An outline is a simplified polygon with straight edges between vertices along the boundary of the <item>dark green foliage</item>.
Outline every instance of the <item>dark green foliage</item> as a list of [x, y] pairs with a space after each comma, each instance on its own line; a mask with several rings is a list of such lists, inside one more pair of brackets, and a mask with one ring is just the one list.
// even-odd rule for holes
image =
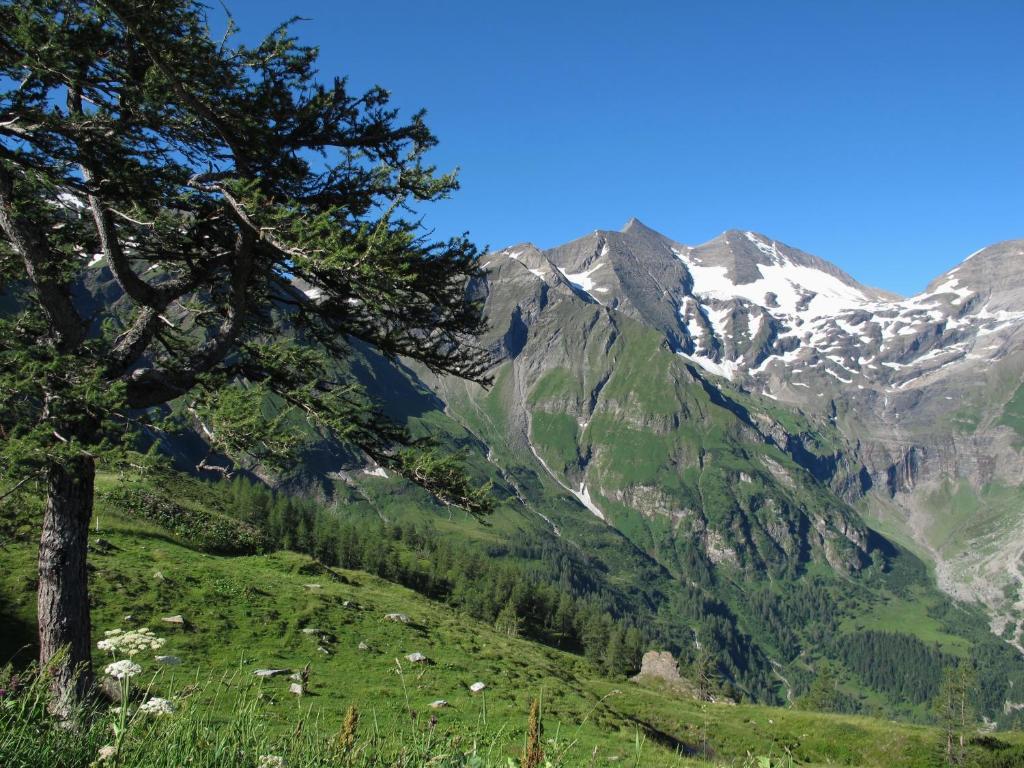
[[769, 638], [783, 659], [790, 661], [798, 655], [805, 642], [819, 646], [835, 636], [841, 616], [840, 606], [834, 592], [836, 588], [817, 578], [809, 578], [786, 586], [784, 590], [767, 587], [749, 590], [744, 594], [748, 615]]
[[859, 709], [856, 699], [840, 690], [839, 683], [834, 667], [827, 661], [822, 661], [808, 690], [797, 702], [798, 708], [815, 711], [839, 713], [853, 713]]
[[344, 80], [319, 77], [316, 49], [298, 43], [285, 24], [253, 47], [210, 37], [209, 6], [189, 0], [160, 0], [152, 3], [24, 0], [0, 4], [0, 286], [16, 313], [0, 317], [0, 428], [4, 435], [4, 476], [88, 453], [101, 458], [151, 424], [144, 410], [173, 400], [203, 428], [212, 448], [244, 464], [278, 467], [309, 432], [336, 436], [433, 490], [441, 500], [479, 513], [489, 506], [485, 489], [468, 484], [454, 460], [384, 419], [357, 379], [341, 373], [335, 361], [349, 357], [356, 338], [387, 355], [415, 358], [434, 371], [486, 381], [487, 356], [471, 344], [483, 325], [480, 308], [465, 292], [476, 272], [477, 249], [464, 237], [438, 242], [430, 239], [405, 203], [444, 199], [458, 187], [454, 175], [438, 173], [423, 157], [437, 143], [419, 112], [402, 121], [382, 88], [351, 95]]
[[944, 666], [950, 662], [950, 658], [934, 647], [929, 646], [911, 635], [894, 632], [863, 631], [840, 637], [835, 644], [836, 656], [870, 688], [914, 704], [919, 704], [931, 700], [938, 691]]

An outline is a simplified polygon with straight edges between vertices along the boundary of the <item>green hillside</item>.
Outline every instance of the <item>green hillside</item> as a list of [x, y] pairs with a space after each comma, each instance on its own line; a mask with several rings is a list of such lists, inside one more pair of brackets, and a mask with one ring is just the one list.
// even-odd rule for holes
[[[583, 657], [508, 635], [449, 607], [365, 572], [327, 567], [305, 555], [284, 551], [250, 555], [217, 555], [209, 550], [263, 546], [258, 539], [201, 541], [203, 552], [184, 529], [174, 532], [139, 518], [139, 511], [112, 502], [126, 486], [106, 477], [91, 542], [94, 637], [99, 640], [107, 629], [147, 626], [168, 640], [160, 653], [181, 658], [180, 666], [165, 666], [139, 656], [153, 693], [180, 702], [183, 711], [204, 711], [215, 728], [235, 722], [241, 701], [253, 702], [266, 743], [286, 753], [301, 720], [311, 733], [336, 734], [349, 705], [358, 707], [365, 739], [375, 733], [374, 750], [401, 751], [430, 731], [450, 751], [453, 738], [482, 761], [470, 765], [498, 765], [521, 750], [531, 699], [542, 700], [547, 754], [555, 765], [685, 765], [706, 755], [713, 765], [746, 765], [752, 756], [790, 757], [801, 765], [920, 766], [937, 765], [939, 735], [934, 729], [879, 720], [746, 705], [702, 703], [657, 685], [638, 685], [622, 677], [609, 678]], [[16, 541], [7, 546], [0, 581], [3, 658], [23, 663], [32, 656], [34, 601], [34, 545], [15, 530]], [[301, 698], [290, 694], [287, 675], [260, 681], [253, 672], [262, 668], [302, 669], [309, 664], [308, 693]], [[1021, 737], [1001, 734], [975, 750], [979, 755], [1008, 756]], [[208, 531], [221, 513], [191, 503], [199, 530]], [[419, 652], [431, 661], [421, 666], [404, 657]], [[184, 627], [162, 621], [174, 614], [184, 616]], [[389, 613], [404, 613], [409, 623], [386, 620]], [[488, 686], [472, 695], [467, 687], [480, 680]], [[97, 650], [95, 661], [100, 667], [110, 660]], [[439, 698], [449, 703], [442, 709], [429, 708]], [[29, 531], [26, 507], [22, 533]]]

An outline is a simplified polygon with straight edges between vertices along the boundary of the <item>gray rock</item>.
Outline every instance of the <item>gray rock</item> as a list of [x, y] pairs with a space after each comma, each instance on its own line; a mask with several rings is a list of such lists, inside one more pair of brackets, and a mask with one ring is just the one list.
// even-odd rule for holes
[[409, 623], [410, 621], [409, 617], [405, 614], [401, 613], [389, 613], [384, 616], [385, 620], [402, 623]]
[[414, 652], [409, 654], [405, 657], [408, 661], [412, 663], [423, 664], [429, 663], [430, 660], [423, 654], [419, 652]]
[[305, 688], [303, 684], [294, 682], [289, 685], [289, 692], [298, 696], [303, 696], [305, 693]]
[[448, 706], [448, 701], [441, 699], [443, 700], [436, 700], [430, 703], [430, 708], [435, 709], [439, 709], [444, 708]]
[[182, 663], [179, 657], [171, 655], [156, 655], [155, 660], [159, 663], [174, 666], [180, 665]]
[[641, 670], [633, 679], [650, 678], [659, 679], [673, 684], [681, 680], [676, 659], [671, 652], [649, 651], [642, 656]]
[[481, 682], [475, 682], [469, 686], [469, 690], [474, 693], [478, 693], [482, 691], [487, 687], [485, 683]]
[[264, 678], [270, 678], [282, 675], [291, 674], [291, 669], [283, 668], [278, 669], [274, 668], [269, 668], [267, 669], [256, 669], [253, 674], [257, 677]]
[[172, 616], [164, 617], [160, 620], [165, 623], [171, 625], [179, 626], [183, 626], [186, 624], [186, 620], [184, 618], [181, 614], [177, 614]]

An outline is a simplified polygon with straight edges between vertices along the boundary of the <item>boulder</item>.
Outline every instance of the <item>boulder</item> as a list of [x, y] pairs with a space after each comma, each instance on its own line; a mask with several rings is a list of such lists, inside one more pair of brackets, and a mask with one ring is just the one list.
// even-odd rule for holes
[[179, 657], [171, 655], [155, 655], [155, 660], [159, 663], [167, 665], [176, 666], [181, 664], [181, 660]]
[[448, 706], [448, 702], [445, 700], [437, 700], [430, 703], [429, 708], [436, 709], [444, 708]]
[[358, 645], [358, 649], [362, 651], [366, 651], [370, 650], [370, 648], [368, 644], [364, 641], [360, 641]]
[[409, 662], [414, 663], [422, 664], [429, 663], [429, 659], [423, 654], [419, 652], [414, 652], [409, 654], [405, 657]]
[[474, 693], [478, 693], [482, 691], [487, 687], [485, 683], [478, 681], [469, 686], [469, 690]]
[[385, 620], [397, 622], [402, 623], [409, 623], [410, 621], [408, 616], [402, 613], [389, 613], [384, 616]]
[[289, 692], [298, 696], [303, 696], [305, 692], [304, 684], [300, 683], [295, 682], [290, 683]]
[[649, 651], [645, 653], [642, 659], [640, 672], [631, 679], [635, 682], [658, 680], [677, 693], [697, 697], [697, 690], [692, 682], [680, 676], [676, 660], [670, 652]]
[[677, 662], [671, 652], [663, 651], [649, 651], [642, 656], [641, 671], [632, 679], [637, 680], [642, 678], [662, 680], [671, 683], [677, 683], [681, 680], [678, 669]]
[[179, 626], [183, 626], [187, 623], [184, 618], [181, 614], [170, 616], [161, 618], [163, 622], [167, 624]]

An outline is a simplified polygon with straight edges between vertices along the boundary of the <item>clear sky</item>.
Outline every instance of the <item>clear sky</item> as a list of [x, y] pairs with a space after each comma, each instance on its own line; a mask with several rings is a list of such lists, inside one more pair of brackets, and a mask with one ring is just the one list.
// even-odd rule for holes
[[450, 201], [427, 211], [427, 220], [441, 236], [467, 230], [477, 242], [497, 248], [526, 240], [548, 248], [597, 229], [618, 229], [632, 216], [685, 244], [702, 242], [729, 228], [751, 229], [831, 260], [864, 283], [910, 295], [983, 244], [1024, 236], [1024, 3], [1019, 0], [750, 0], [571, 2], [436, 0], [289, 0], [226, 0], [247, 39], [263, 34], [290, 14], [307, 18], [294, 28], [301, 40], [321, 46], [323, 75], [346, 74], [355, 90], [377, 83], [390, 90], [404, 113], [427, 107], [429, 124], [442, 142], [431, 158], [443, 168], [461, 167], [462, 190]]

